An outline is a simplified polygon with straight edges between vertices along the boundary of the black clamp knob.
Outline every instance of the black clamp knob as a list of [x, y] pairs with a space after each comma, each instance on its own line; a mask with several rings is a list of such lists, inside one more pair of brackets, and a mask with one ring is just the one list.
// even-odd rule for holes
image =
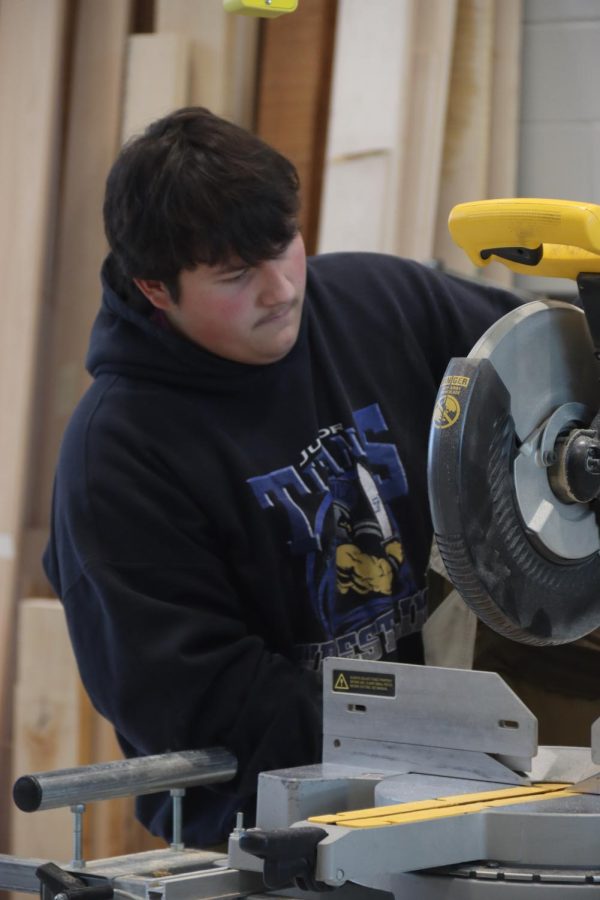
[[114, 893], [113, 887], [107, 879], [94, 876], [94, 883], [88, 883], [83, 877], [73, 875], [52, 862], [49, 862], [37, 868], [35, 873], [41, 884], [41, 900], [112, 900]]
[[332, 887], [315, 879], [315, 872], [318, 843], [328, 835], [324, 829], [314, 826], [297, 826], [299, 827], [277, 829], [266, 831], [257, 828], [245, 831], [240, 835], [239, 845], [242, 850], [264, 860], [263, 875], [266, 886], [271, 889], [277, 889], [294, 884], [302, 890], [320, 892], [333, 889]]

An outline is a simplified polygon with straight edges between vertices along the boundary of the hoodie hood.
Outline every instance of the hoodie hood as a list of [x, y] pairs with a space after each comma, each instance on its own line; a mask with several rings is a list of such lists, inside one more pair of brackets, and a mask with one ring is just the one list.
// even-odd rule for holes
[[102, 290], [102, 304], [92, 329], [85, 367], [94, 378], [107, 374], [118, 375], [191, 388], [200, 387], [204, 390], [223, 388], [230, 390], [238, 382], [247, 386], [249, 377], [256, 377], [262, 372], [284, 365], [288, 359], [296, 354], [298, 344], [305, 339], [306, 319], [304, 313], [297, 343], [282, 361], [262, 366], [257, 366], [231, 361], [218, 356], [186, 339], [170, 328], [165, 328], [153, 320], [153, 307], [137, 289], [128, 296], [117, 288], [120, 280], [112, 254], [106, 258], [101, 272]]

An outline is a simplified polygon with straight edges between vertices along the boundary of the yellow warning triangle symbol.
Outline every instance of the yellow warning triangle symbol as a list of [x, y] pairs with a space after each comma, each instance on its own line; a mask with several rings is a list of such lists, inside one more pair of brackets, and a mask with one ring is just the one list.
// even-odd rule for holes
[[345, 673], [340, 673], [334, 685], [334, 690], [342, 690], [349, 691], [349, 685], [344, 674]]

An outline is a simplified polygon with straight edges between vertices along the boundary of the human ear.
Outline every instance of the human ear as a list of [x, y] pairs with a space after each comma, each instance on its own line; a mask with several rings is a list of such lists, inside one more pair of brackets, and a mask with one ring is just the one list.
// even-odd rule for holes
[[174, 302], [170, 293], [164, 282], [158, 280], [134, 278], [133, 282], [155, 308], [160, 309], [165, 311], [170, 309], [174, 306]]

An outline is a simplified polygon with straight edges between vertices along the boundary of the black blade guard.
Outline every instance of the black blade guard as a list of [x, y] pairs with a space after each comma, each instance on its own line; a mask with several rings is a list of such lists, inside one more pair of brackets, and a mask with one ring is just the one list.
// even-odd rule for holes
[[519, 447], [512, 414], [510, 395], [489, 358], [452, 359], [439, 390], [430, 435], [428, 469], [429, 493], [434, 530], [441, 555], [453, 584], [478, 617], [497, 632], [520, 642], [537, 645], [553, 645], [573, 641], [600, 626], [600, 556], [597, 552], [576, 560], [559, 559], [544, 551], [527, 531], [518, 505], [514, 479], [514, 463]]

